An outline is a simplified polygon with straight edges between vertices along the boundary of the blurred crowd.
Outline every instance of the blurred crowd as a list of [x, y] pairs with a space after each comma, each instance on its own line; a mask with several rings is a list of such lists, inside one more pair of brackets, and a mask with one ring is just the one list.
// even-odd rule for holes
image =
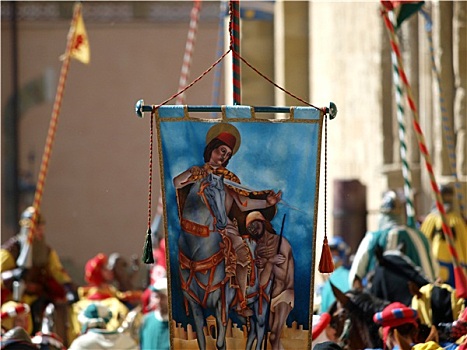
[[[335, 270], [315, 287], [315, 308], [312, 323], [312, 347], [318, 349], [467, 349], [467, 312], [466, 308], [467, 284], [467, 223], [456, 204], [455, 192], [452, 185], [442, 185], [440, 191], [442, 208], [435, 203], [432, 210], [425, 216], [412, 221], [407, 217], [406, 200], [400, 192], [390, 190], [382, 195], [378, 230], [366, 232], [356, 251], [352, 253], [349, 246], [341, 236], [336, 235], [329, 240], [329, 245], [334, 261]], [[379, 335], [374, 342], [368, 334], [379, 330]], [[360, 322], [363, 318], [369, 322]], [[444, 219], [441, 210], [445, 212]]]
[[169, 349], [170, 340], [168, 321], [168, 289], [166, 272], [165, 241], [160, 235], [155, 237], [153, 249], [155, 263], [147, 269], [141, 269], [138, 257], [127, 258], [118, 253], [108, 255], [101, 253], [89, 258], [84, 269], [84, 285], [76, 285], [64, 268], [56, 251], [46, 242], [45, 227], [45, 218], [31, 206], [21, 214], [19, 233], [2, 244], [0, 258], [2, 276], [1, 295], [1, 349]]
[[[381, 201], [379, 226], [377, 230], [366, 232], [356, 251], [352, 253], [343, 236], [335, 235], [329, 239], [335, 270], [315, 287], [315, 302], [312, 320], [312, 349], [467, 349], [467, 312], [466, 308], [467, 236], [466, 220], [454, 206], [455, 194], [452, 186], [441, 186], [445, 219], [440, 214], [440, 207], [434, 206], [431, 212], [412, 224], [407, 219], [404, 197], [392, 189], [384, 194]], [[62, 265], [58, 254], [46, 241], [44, 217], [30, 206], [21, 215], [19, 233], [5, 242], [1, 248], [1, 349], [170, 349], [168, 293], [166, 266], [165, 240], [162, 235], [154, 238], [153, 253], [155, 262], [144, 274], [146, 283], [140, 288], [141, 271], [138, 258], [127, 258], [117, 253], [108, 254], [100, 253], [88, 259], [84, 271], [85, 285], [76, 286]], [[362, 336], [370, 329], [378, 329], [376, 342], [371, 342]], [[357, 298], [367, 294], [372, 301], [361, 307]], [[446, 235], [446, 224], [450, 227], [451, 236]], [[360, 334], [360, 343], [354, 343]]]

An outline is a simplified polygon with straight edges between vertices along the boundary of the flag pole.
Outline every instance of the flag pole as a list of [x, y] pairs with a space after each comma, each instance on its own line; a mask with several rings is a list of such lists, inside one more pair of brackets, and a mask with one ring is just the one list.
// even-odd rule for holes
[[30, 267], [32, 263], [32, 256], [29, 251], [33, 236], [34, 228], [40, 207], [51, 154], [57, 128], [58, 120], [60, 112], [63, 95], [71, 57], [71, 53], [76, 32], [75, 30], [77, 21], [81, 13], [82, 6], [80, 2], [74, 5], [74, 10], [69, 32], [68, 33], [66, 50], [64, 55], [58, 84], [47, 136], [40, 167], [33, 204], [34, 210], [31, 226], [28, 232], [27, 242], [23, 248], [16, 264], [22, 267]]
[[241, 105], [241, 71], [239, 55], [240, 55], [240, 0], [230, 0], [231, 8], [231, 33], [230, 31], [231, 38], [232, 60], [233, 82], [233, 105]]
[[453, 128], [449, 125], [449, 121], [445, 104], [441, 82], [440, 73], [435, 62], [434, 49], [432, 34], [432, 22], [429, 14], [422, 9], [420, 11], [425, 20], [425, 28], [427, 33], [432, 69], [436, 79], [437, 83], [442, 122], [443, 128], [446, 135], [444, 139], [446, 143], [450, 164], [451, 175], [454, 179], [456, 195], [457, 195], [458, 205], [460, 212], [463, 217], [465, 214], [464, 199], [462, 193], [463, 192], [460, 184], [457, 172], [457, 164], [456, 159]]
[[459, 259], [457, 251], [455, 247], [453, 235], [452, 231], [448, 223], [439, 188], [435, 178], [431, 159], [419, 121], [418, 113], [413, 96], [410, 84], [405, 73], [402, 60], [399, 46], [393, 23], [389, 18], [389, 11], [392, 15], [392, 11], [383, 8], [382, 13], [384, 22], [390, 37], [391, 48], [396, 56], [397, 60], [399, 73], [406, 90], [407, 101], [412, 112], [413, 125], [418, 142], [420, 151], [424, 158], [426, 167], [430, 180], [433, 196], [435, 197], [436, 205], [442, 220], [442, 229], [447, 242], [448, 242], [448, 248], [452, 258], [454, 270], [456, 294], [458, 297], [467, 298], [467, 279], [459, 263]]
[[400, 147], [400, 153], [402, 164], [402, 171], [404, 182], [404, 192], [406, 199], [407, 223], [409, 227], [415, 228], [415, 221], [414, 196], [412, 186], [412, 177], [407, 157], [406, 128], [404, 118], [404, 108], [402, 103], [403, 95], [403, 88], [400, 81], [400, 76], [397, 59], [394, 51], [391, 51], [391, 60], [393, 68], [393, 79], [395, 87], [395, 97], [397, 108], [397, 115]]

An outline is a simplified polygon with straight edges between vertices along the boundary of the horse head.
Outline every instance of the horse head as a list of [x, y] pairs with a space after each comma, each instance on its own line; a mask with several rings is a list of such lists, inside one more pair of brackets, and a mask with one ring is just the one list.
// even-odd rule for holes
[[390, 303], [375, 297], [368, 292], [352, 290], [345, 293], [331, 283], [331, 287], [336, 298], [336, 302], [331, 307], [330, 311], [332, 319], [331, 324], [336, 330], [336, 335], [340, 344], [345, 348], [351, 349], [378, 348], [382, 348], [382, 341], [378, 334], [378, 326], [372, 320], [374, 314], [382, 309]]
[[224, 185], [223, 176], [218, 176], [211, 173], [204, 179], [202, 185], [204, 196], [207, 202], [206, 204], [210, 209], [215, 219], [215, 223], [216, 229], [221, 230], [225, 229], [227, 225], [227, 216], [225, 208], [225, 192]]

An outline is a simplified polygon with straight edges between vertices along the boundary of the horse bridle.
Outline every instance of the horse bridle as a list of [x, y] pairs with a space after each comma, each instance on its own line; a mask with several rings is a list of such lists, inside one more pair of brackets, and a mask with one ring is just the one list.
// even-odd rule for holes
[[335, 311], [338, 313], [332, 315], [331, 326], [337, 330], [335, 326], [335, 322], [333, 320], [336, 318], [342, 318], [342, 317], [343, 312], [346, 316], [345, 321], [344, 319], [342, 330], [336, 342], [343, 348], [348, 342], [350, 334], [351, 322], [350, 318], [348, 314], [348, 311], [342, 305], [342, 307], [339, 311]]

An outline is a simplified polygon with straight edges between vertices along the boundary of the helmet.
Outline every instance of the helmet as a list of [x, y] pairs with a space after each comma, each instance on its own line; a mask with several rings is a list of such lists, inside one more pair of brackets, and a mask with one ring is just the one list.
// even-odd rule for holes
[[350, 249], [349, 245], [345, 242], [341, 236], [333, 236], [333, 237], [329, 239], [328, 244], [330, 248], [330, 249], [339, 251], [338, 252], [342, 259], [350, 254]]
[[448, 204], [452, 204], [454, 199], [454, 188], [449, 184], [444, 184], [439, 186], [441, 187], [439, 188], [443, 203]]
[[[32, 226], [32, 221], [36, 212], [36, 208], [32, 206], [30, 206], [25, 209], [21, 215], [19, 223], [21, 227], [28, 227], [28, 228]], [[45, 222], [43, 218], [37, 210], [36, 220], [36, 224], [44, 223]]]
[[380, 208], [381, 213], [387, 214], [396, 212], [400, 211], [403, 206], [403, 200], [399, 194], [394, 190], [390, 190], [386, 192], [385, 192], [383, 196]]

